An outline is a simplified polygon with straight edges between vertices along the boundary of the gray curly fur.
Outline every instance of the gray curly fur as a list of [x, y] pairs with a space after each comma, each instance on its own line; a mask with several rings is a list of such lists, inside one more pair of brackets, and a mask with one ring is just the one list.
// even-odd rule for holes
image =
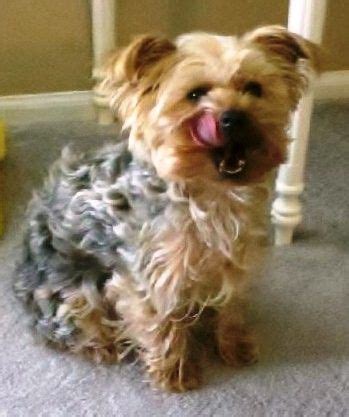
[[[154, 170], [150, 167], [136, 162], [128, 151], [126, 141], [115, 145], [108, 145], [94, 155], [76, 155], [68, 147], [63, 150], [61, 159], [53, 165], [49, 177], [41, 191], [34, 195], [28, 210], [28, 229], [25, 233], [23, 258], [16, 271], [15, 290], [18, 296], [31, 306], [35, 314], [36, 330], [48, 339], [65, 345], [75, 335], [76, 329], [72, 322], [61, 320], [55, 315], [61, 301], [60, 294], [66, 288], [84, 288], [92, 296], [98, 294], [115, 269], [119, 271], [135, 269], [135, 246], [145, 222], [163, 212], [168, 202], [165, 183], [157, 177]], [[36, 300], [33, 293], [37, 288], [45, 289], [53, 295], [48, 299]]]

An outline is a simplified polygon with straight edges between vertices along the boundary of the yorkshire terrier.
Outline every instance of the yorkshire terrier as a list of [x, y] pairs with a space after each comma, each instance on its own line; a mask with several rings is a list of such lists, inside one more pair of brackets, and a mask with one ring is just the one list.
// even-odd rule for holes
[[79, 155], [65, 148], [60, 160], [54, 164], [42, 190], [34, 196], [29, 206], [23, 258], [17, 269], [15, 287], [17, 294], [31, 306], [37, 332], [56, 345], [87, 354], [97, 360], [118, 361], [132, 350], [138, 354], [154, 384], [165, 389], [179, 391], [195, 388], [200, 381], [199, 352], [203, 342], [198, 335], [200, 328], [211, 332], [218, 353], [228, 365], [238, 366], [256, 361], [257, 349], [244, 320], [243, 307], [250, 266], [255, 266], [265, 225], [269, 178], [276, 167], [285, 160], [287, 151], [287, 129], [290, 117], [318, 64], [317, 46], [280, 26], [267, 26], [255, 30], [239, 38], [202, 33], [185, 34], [172, 41], [157, 36], [141, 36], [128, 46], [112, 55], [106, 65], [105, 78], [99, 87], [109, 95], [111, 108], [122, 123], [128, 137], [93, 154]]

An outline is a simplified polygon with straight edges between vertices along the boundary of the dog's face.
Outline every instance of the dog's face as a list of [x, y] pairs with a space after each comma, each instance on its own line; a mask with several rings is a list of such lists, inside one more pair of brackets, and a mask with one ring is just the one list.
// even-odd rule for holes
[[264, 175], [285, 160], [287, 140], [285, 133], [291, 111], [294, 110], [307, 83], [307, 75], [311, 67], [315, 68], [317, 51], [314, 45], [278, 26], [271, 26], [258, 29], [240, 38], [194, 33], [181, 36], [173, 43], [165, 39], [148, 36], [140, 37], [110, 60], [106, 78], [103, 85], [110, 95], [112, 106], [123, 123], [125, 128], [130, 130], [130, 149], [137, 157], [151, 162], [164, 180], [211, 180], [230, 183], [243, 184], [262, 180]]

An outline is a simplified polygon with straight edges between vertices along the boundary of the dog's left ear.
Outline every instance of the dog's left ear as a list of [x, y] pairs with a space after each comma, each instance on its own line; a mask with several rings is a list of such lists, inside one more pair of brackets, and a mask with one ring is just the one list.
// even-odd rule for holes
[[291, 64], [295, 64], [301, 59], [306, 60], [315, 71], [319, 72], [321, 69], [321, 48], [317, 45], [305, 39], [299, 35], [288, 31], [284, 26], [272, 25], [270, 26], [260, 27], [244, 36], [244, 40], [255, 44], [284, 59]]
[[128, 46], [110, 57], [106, 71], [110, 78], [119, 85], [125, 82], [136, 84], [141, 78], [147, 74], [153, 65], [173, 53], [176, 49], [175, 45], [169, 40], [160, 36], [146, 35], [142, 35], [135, 38], [133, 42]]

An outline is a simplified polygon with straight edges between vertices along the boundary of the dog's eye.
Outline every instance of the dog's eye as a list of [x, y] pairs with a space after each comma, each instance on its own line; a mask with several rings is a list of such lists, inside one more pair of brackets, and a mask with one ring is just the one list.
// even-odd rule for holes
[[261, 84], [255, 81], [251, 81], [247, 83], [246, 83], [243, 89], [243, 93], [246, 93], [252, 95], [256, 97], [260, 97], [262, 96], [263, 90]]
[[208, 93], [209, 89], [208, 87], [202, 86], [203, 87], [198, 87], [190, 91], [187, 95], [187, 99], [194, 102], [198, 101], [201, 97], [206, 95]]

